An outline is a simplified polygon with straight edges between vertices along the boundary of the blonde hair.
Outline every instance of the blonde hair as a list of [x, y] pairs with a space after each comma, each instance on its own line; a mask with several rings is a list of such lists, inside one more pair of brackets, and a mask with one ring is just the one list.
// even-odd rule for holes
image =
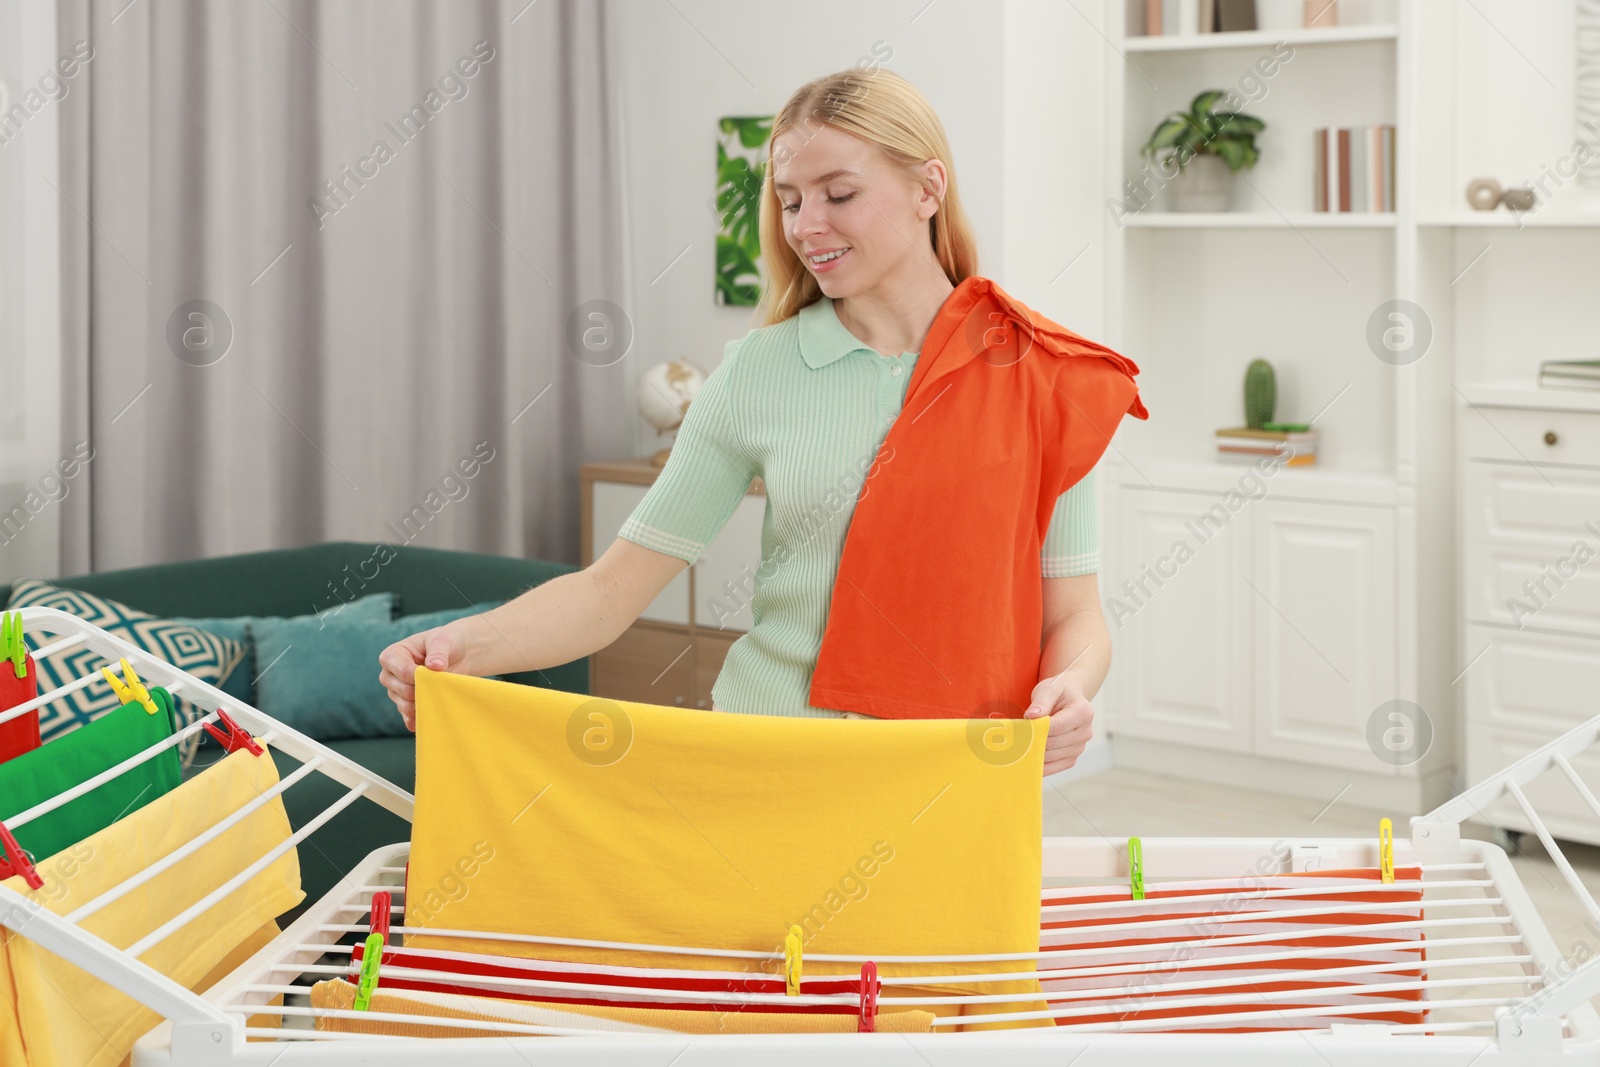
[[816, 124], [828, 126], [876, 146], [892, 164], [910, 170], [935, 157], [945, 164], [948, 182], [940, 206], [929, 222], [933, 250], [952, 286], [978, 272], [977, 246], [970, 222], [961, 205], [949, 144], [936, 113], [923, 95], [904, 77], [881, 67], [851, 69], [815, 79], [796, 91], [775, 117], [770, 138], [759, 211], [763, 292], [755, 315], [760, 326], [771, 325], [786, 320], [821, 296], [820, 285], [786, 241], [782, 207], [773, 184], [772, 145], [781, 134], [794, 129], [813, 130]]

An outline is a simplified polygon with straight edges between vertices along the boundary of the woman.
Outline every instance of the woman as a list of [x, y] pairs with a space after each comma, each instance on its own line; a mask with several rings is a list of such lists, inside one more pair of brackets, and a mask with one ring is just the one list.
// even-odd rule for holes
[[[382, 652], [380, 679], [413, 730], [415, 666], [480, 676], [556, 666], [609, 646], [721, 529], [757, 475], [765, 482], [764, 562], [751, 599], [754, 625], [732, 645], [713, 691], [714, 710], [797, 716], [861, 716], [811, 705], [807, 699], [842, 551], [867, 466], [895, 462], [879, 450], [901, 406], [928, 329], [958, 284], [977, 273], [976, 243], [956, 192], [946, 134], [927, 101], [904, 78], [882, 69], [834, 74], [801, 87], [774, 120], [760, 214], [764, 266], [763, 327], [732, 343], [690, 407], [665, 467], [606, 552], [586, 569], [553, 579], [495, 610], [411, 636]], [[1111, 647], [1097, 592], [1097, 521], [1093, 471], [1058, 498], [1041, 554], [1043, 621], [1037, 675], [1026, 717], [1051, 716], [1043, 769], [1046, 776], [1072, 767], [1092, 736], [1093, 698], [1108, 671]]]

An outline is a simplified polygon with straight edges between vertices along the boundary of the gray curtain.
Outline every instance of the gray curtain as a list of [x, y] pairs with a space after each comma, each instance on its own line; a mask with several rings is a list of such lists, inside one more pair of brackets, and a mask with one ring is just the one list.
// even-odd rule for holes
[[629, 454], [627, 360], [577, 358], [567, 337], [575, 310], [596, 299], [625, 306], [618, 157], [604, 0], [459, 0], [401, 3], [394, 0], [61, 0], [60, 44], [86, 39], [95, 51], [62, 107], [65, 440], [90, 439], [96, 450], [86, 488], [64, 501], [64, 574], [334, 540], [379, 541], [578, 561], [578, 464]]

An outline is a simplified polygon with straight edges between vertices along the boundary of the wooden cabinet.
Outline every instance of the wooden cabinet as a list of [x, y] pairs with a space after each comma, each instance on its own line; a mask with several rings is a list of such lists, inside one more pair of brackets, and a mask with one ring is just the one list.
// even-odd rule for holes
[[[587, 503], [585, 509], [590, 515], [588, 527], [594, 533], [584, 533], [585, 553], [583, 563], [585, 567], [605, 551], [624, 522], [646, 493], [647, 485], [597, 480], [584, 482]], [[689, 570], [685, 570], [673, 579], [640, 615], [639, 619], [680, 625], [687, 625], [690, 601]]]
[[[708, 709], [712, 707], [711, 689], [731, 646], [753, 624], [749, 598], [760, 561], [762, 529], [766, 500], [759, 478], [721, 531], [698, 560], [675, 577], [619, 639], [590, 657], [590, 693], [614, 699]], [[581, 468], [583, 566], [604, 553], [659, 472], [648, 460], [585, 464]]]

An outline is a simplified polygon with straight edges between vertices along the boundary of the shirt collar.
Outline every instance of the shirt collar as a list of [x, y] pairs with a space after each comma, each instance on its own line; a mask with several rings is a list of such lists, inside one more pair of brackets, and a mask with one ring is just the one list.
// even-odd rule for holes
[[798, 311], [800, 346], [805, 363], [814, 369], [820, 369], [857, 350], [872, 351], [843, 325], [834, 309], [832, 298], [822, 295], [815, 301]]

